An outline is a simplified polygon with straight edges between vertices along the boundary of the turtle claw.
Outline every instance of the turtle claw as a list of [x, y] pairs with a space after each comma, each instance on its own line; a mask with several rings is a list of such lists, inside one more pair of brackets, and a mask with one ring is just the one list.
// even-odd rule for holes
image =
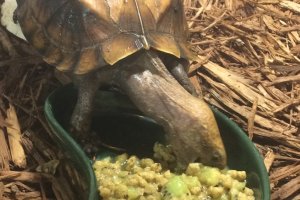
[[91, 141], [87, 141], [89, 142], [82, 142], [83, 146], [83, 148], [82, 146], [84, 152], [90, 157], [94, 157], [99, 151], [100, 150], [98, 145], [91, 143]]
[[81, 146], [83, 150], [88, 156], [89, 157], [93, 157], [99, 153], [100, 149], [103, 148], [113, 152], [117, 152], [122, 153], [126, 152], [126, 149], [121, 148], [113, 146], [102, 141], [99, 135], [99, 133], [93, 132], [90, 133], [82, 136], [81, 137], [78, 141]]
[[71, 126], [69, 129], [70, 132], [75, 139], [81, 146], [84, 151], [88, 156], [92, 156], [95, 155], [98, 150], [99, 150], [96, 144], [94, 144], [96, 140], [92, 139], [94, 138], [90, 132], [90, 125], [89, 120], [85, 119], [87, 118], [82, 118], [81, 116], [77, 115], [74, 113], [71, 119], [71, 123], [70, 121]]
[[92, 133], [85, 131], [79, 131], [78, 133], [78, 128], [76, 131], [74, 127], [73, 127], [69, 130], [76, 141], [81, 147], [86, 154], [90, 157], [93, 157], [100, 150], [99, 145], [100, 147], [98, 140], [100, 139], [94, 134], [96, 133]]

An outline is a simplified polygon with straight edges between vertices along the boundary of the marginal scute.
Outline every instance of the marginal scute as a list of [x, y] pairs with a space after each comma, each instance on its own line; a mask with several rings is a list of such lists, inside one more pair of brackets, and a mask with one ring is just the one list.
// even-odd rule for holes
[[47, 48], [49, 43], [47, 38], [44, 33], [43, 29], [39, 28], [41, 29], [37, 29], [34, 33], [32, 39], [32, 41], [31, 41], [33, 45], [38, 51], [42, 51], [46, 49]]
[[[77, 74], [84, 74], [86, 70], [87, 71], [91, 71], [101, 66], [107, 65], [107, 63], [103, 60], [99, 47], [93, 47], [95, 48], [90, 48], [82, 50], [81, 53], [80, 58], [74, 69], [74, 73]], [[79, 66], [85, 66], [84, 69], [84, 71], [82, 67]]]
[[123, 33], [124, 34], [119, 34], [115, 37], [106, 41], [102, 44], [102, 54], [104, 59], [108, 64], [112, 65], [114, 64], [120, 60], [134, 53], [143, 48], [143, 43], [140, 38], [133, 34]]
[[179, 45], [180, 49], [180, 54], [181, 56], [179, 57], [183, 58], [187, 58], [186, 59], [191, 61], [195, 61], [197, 60], [197, 56], [188, 49], [188, 45], [186, 41], [182, 41], [177, 43]]
[[[174, 37], [170, 36], [172, 35], [159, 33], [153, 32], [155, 33], [150, 33], [148, 36], [150, 44], [152, 47], [160, 51], [171, 54], [179, 58], [181, 57], [181, 54], [180, 49], [177, 44], [177, 42]], [[169, 48], [166, 48], [167, 47]]]
[[32, 16], [31, 8], [26, 3], [29, 1], [26, 1], [22, 4], [26, 4], [23, 6], [18, 8], [17, 12], [18, 18], [21, 18], [25, 20], [21, 20], [19, 19], [21, 27], [21, 28], [24, 34], [26, 34], [27, 40], [31, 41], [31, 34], [36, 31], [37, 28], [38, 30], [38, 24], [34, 18], [33, 14]]
[[63, 54], [63, 60], [62, 58], [61, 62], [56, 65], [57, 69], [61, 71], [69, 71], [73, 69], [77, 63], [79, 58], [79, 52], [75, 52], [73, 53], [69, 53]]
[[150, 47], [166, 53], [171, 54], [179, 58], [190, 59], [192, 55], [186, 46], [187, 30], [187, 25], [181, 0], [91, 0], [25, 0], [19, 7], [20, 16], [19, 21], [25, 36], [32, 45], [37, 48], [47, 62], [56, 66], [59, 70], [68, 71], [72, 71], [76, 74], [83, 74], [104, 66], [108, 64], [112, 65], [138, 51]]
[[63, 58], [63, 54], [61, 50], [62, 49], [56, 48], [52, 43], [47, 49], [44, 55], [44, 60], [48, 63], [56, 66], [56, 65], [62, 61]]

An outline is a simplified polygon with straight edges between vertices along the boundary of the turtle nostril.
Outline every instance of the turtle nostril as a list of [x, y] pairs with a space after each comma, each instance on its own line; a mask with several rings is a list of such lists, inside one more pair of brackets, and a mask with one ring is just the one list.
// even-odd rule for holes
[[222, 156], [218, 151], [214, 151], [216, 152], [213, 152], [212, 157], [212, 161], [214, 162], [218, 162], [222, 160]]

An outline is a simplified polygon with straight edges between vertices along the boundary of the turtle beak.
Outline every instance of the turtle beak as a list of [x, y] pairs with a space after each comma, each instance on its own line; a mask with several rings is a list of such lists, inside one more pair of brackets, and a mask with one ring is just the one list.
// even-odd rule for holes
[[145, 51], [137, 56], [129, 62], [123, 63], [122, 66], [118, 67], [119, 71], [115, 82], [119, 85], [120, 89], [122, 89], [143, 113], [157, 121], [165, 130], [168, 142], [170, 143], [179, 162], [186, 167], [188, 163], [195, 162], [198, 158], [204, 164], [222, 168], [226, 165], [226, 154], [216, 121], [212, 112], [208, 105], [201, 99], [194, 97], [183, 88], [174, 78], [169, 72], [160, 59], [150, 51]]
[[224, 151], [221, 149], [217, 149], [213, 150], [210, 157], [205, 156], [205, 157], [197, 159], [196, 162], [204, 163], [208, 163], [205, 165], [213, 166], [211, 167], [216, 167], [222, 169], [226, 167], [226, 163], [227, 157], [225, 151]]

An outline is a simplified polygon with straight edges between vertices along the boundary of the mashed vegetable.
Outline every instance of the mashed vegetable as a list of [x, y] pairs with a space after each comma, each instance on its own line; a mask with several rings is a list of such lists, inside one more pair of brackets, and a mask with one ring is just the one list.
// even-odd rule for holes
[[105, 200], [121, 200], [125, 199], [134, 200], [254, 200], [253, 191], [246, 187], [246, 173], [243, 171], [230, 170], [226, 169], [222, 170], [216, 168], [205, 166], [200, 163], [190, 163], [184, 174], [176, 174], [169, 171], [171, 170], [163, 170], [161, 163], [156, 163], [151, 159], [147, 158], [143, 159], [139, 159], [135, 156], [129, 156], [125, 153], [114, 158], [108, 157], [99, 161], [96, 161], [93, 165], [99, 187], [100, 196]]

